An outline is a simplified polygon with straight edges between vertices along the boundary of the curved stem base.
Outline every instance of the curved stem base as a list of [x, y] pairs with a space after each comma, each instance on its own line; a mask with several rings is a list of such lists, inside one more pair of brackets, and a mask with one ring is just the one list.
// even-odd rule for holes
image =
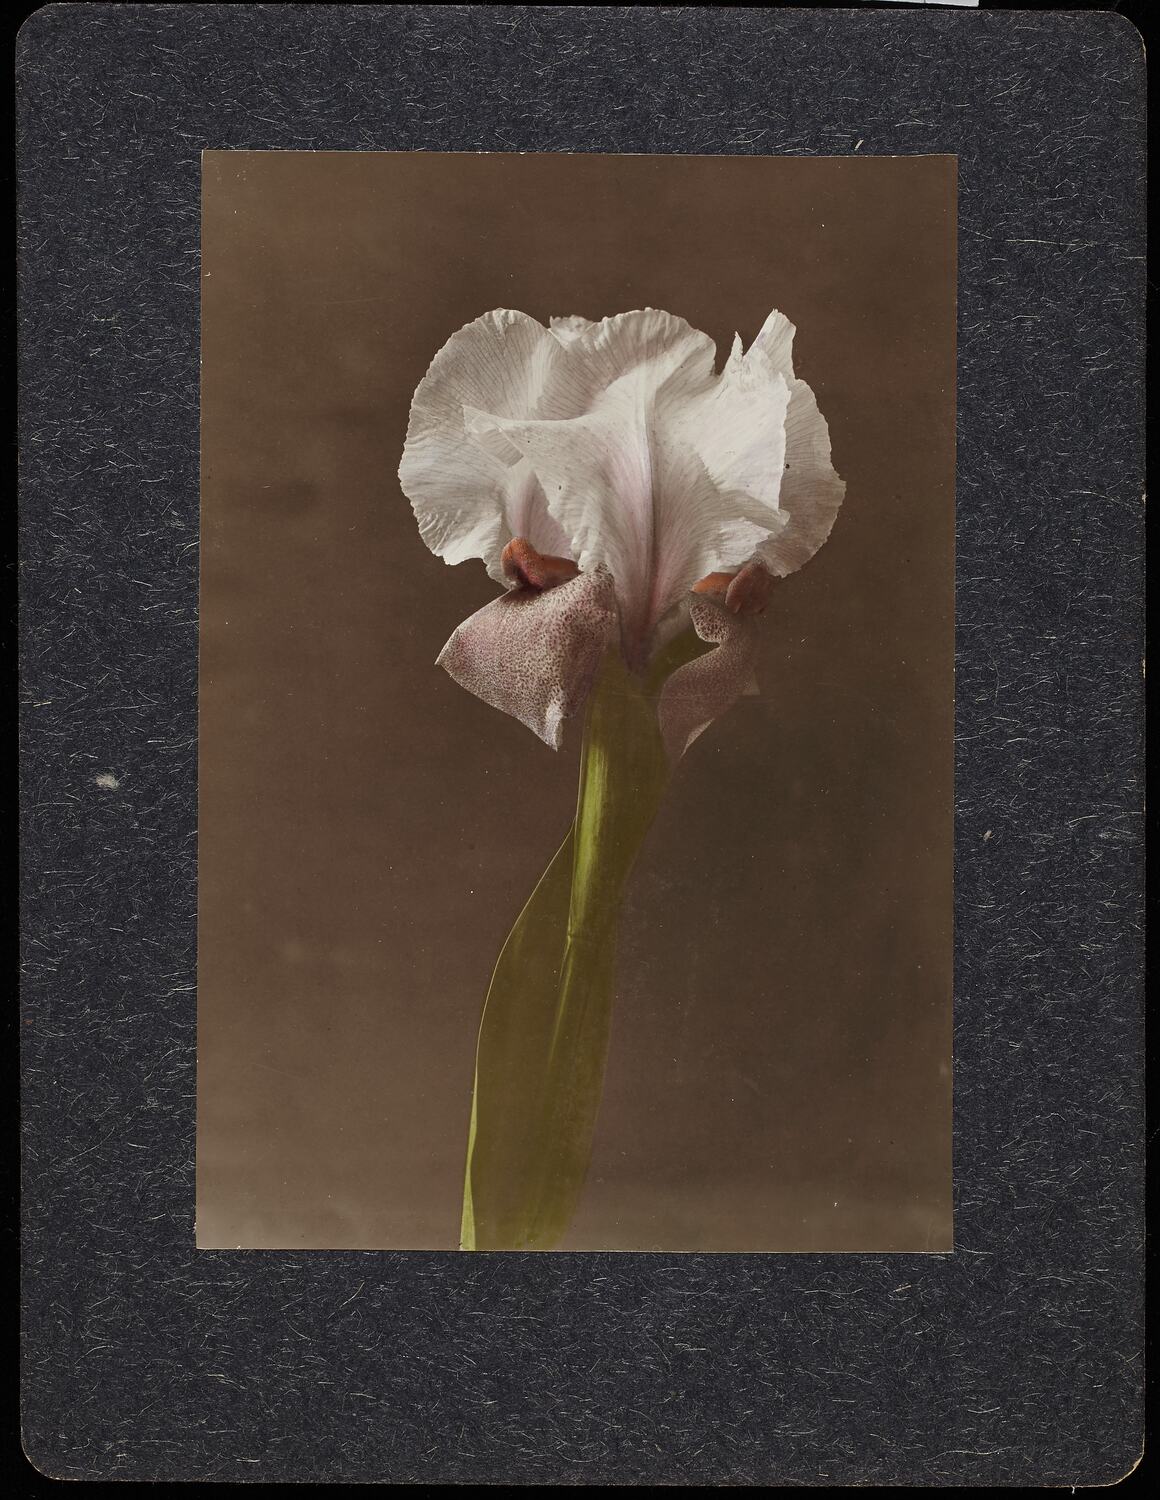
[[648, 682], [629, 672], [618, 655], [609, 655], [589, 700], [575, 822], [523, 910], [501, 952], [488, 991], [478, 1041], [460, 1243], [465, 1250], [545, 1250], [557, 1247], [569, 1224], [586, 1175], [603, 1082], [614, 994], [617, 921], [624, 887], [664, 792], [669, 770], [655, 717], [656, 672]]

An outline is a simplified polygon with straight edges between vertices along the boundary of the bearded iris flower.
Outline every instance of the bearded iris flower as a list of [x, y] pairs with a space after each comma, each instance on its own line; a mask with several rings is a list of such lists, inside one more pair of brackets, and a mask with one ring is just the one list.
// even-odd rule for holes
[[559, 749], [569, 721], [586, 713], [576, 821], [514, 927], [493, 974], [479, 1035], [461, 1234], [463, 1248], [552, 1248], [566, 1231], [587, 1166], [609, 1035], [616, 925], [621, 894], [674, 765], [703, 731], [745, 693], [753, 693], [756, 622], [775, 582], [806, 563], [828, 536], [845, 489], [831, 465], [829, 433], [810, 388], [792, 371], [793, 324], [773, 311], [747, 351], [738, 336], [720, 373], [713, 340], [666, 312], [646, 308], [594, 322], [579, 317], [553, 318], [547, 328], [524, 313], [497, 309], [459, 330], [439, 351], [415, 393], [399, 476], [428, 548], [451, 565], [478, 558], [504, 592], [458, 626], [437, 659], [457, 683]]

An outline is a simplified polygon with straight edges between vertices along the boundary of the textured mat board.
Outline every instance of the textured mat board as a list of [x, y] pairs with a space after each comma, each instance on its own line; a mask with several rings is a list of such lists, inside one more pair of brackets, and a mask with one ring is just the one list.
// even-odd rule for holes
[[[43, 1471], [66, 1478], [994, 1485], [1108, 1483], [1131, 1469], [1141, 1447], [1142, 861], [1142, 456], [1144, 67], [1139, 34], [1113, 14], [83, 5], [45, 8], [19, 39], [24, 763], [25, 1446]], [[378, 1253], [199, 1253], [193, 1249], [199, 154], [202, 148], [958, 153], [960, 202], [956, 970], [956, 1251], [952, 1256], [502, 1257]]]

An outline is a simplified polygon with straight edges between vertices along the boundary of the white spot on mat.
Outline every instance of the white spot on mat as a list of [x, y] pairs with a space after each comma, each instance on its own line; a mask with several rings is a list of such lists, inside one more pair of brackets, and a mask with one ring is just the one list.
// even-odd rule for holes
[[120, 782], [118, 778], [111, 772], [102, 772], [94, 777], [94, 781], [97, 786], [106, 790], [115, 790], [119, 788]]

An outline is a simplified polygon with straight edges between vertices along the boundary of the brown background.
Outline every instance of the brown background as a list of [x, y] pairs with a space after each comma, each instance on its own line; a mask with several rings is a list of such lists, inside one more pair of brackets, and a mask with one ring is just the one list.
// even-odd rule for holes
[[685, 756], [641, 859], [626, 904], [611, 1055], [589, 1182], [565, 1249], [943, 1251], [951, 1246], [950, 1188], [954, 373], [954, 159], [945, 157], [820, 159], [210, 152], [204, 159], [202, 670], [201, 674], [198, 1241], [202, 1247], [445, 1248], [457, 1244], [475, 1036], [486, 983], [504, 936], [572, 818], [578, 734], [557, 757], [522, 727], [461, 691], [432, 663], [454, 625], [496, 593], [480, 563], [450, 569], [424, 548], [396, 478], [410, 398], [432, 356], [453, 330], [493, 307], [597, 317], [651, 304], [682, 316], [726, 347], [736, 329], [748, 343], [775, 305], [797, 324], [796, 369], [816, 390], [848, 494], [830, 541], [807, 567], [780, 586], [765, 619], [761, 698], [744, 700]]

